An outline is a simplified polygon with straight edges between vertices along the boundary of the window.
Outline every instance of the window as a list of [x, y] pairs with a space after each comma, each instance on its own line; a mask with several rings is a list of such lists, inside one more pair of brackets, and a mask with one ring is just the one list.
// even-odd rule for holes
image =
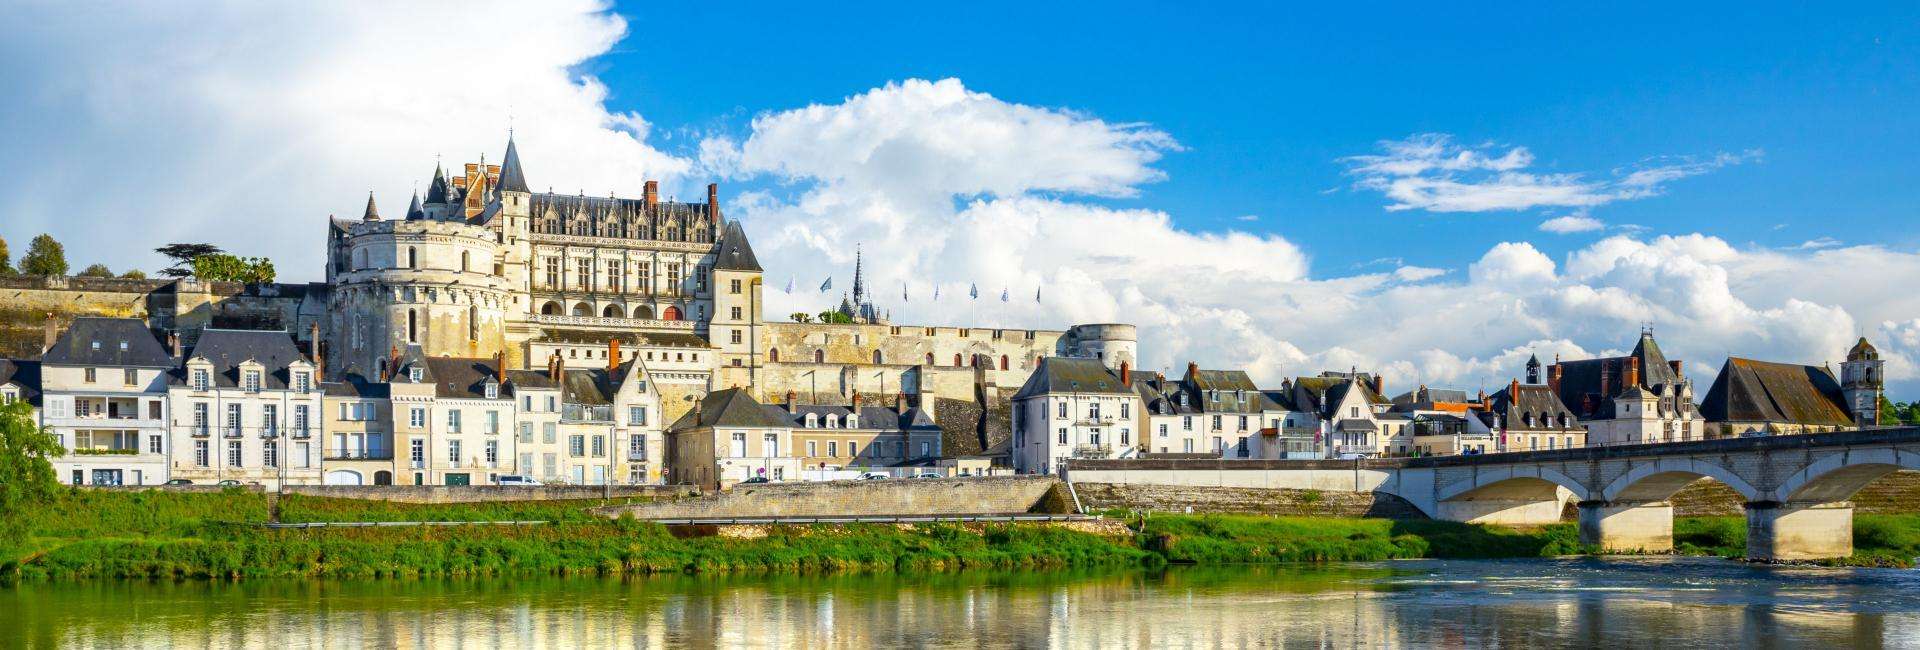
[[1222, 423], [1223, 417], [1220, 415], [1214, 415], [1211, 419], [1211, 423], [1212, 429], [1216, 431], [1221, 430], [1223, 426]]
[[931, 443], [922, 441], [919, 446], [919, 453], [920, 457], [927, 457], [932, 455], [931, 450]]
[[1355, 407], [1350, 407], [1350, 418], [1359, 418], [1359, 407]]
[[297, 436], [306, 436], [309, 432], [309, 405], [296, 405], [294, 410], [293, 433]]
[[197, 402], [193, 404], [193, 430], [195, 435], [207, 435], [209, 432], [209, 404], [205, 402]]
[[241, 404], [227, 404], [227, 410], [225, 426], [228, 435], [237, 436], [242, 434]]
[[628, 410], [628, 424], [634, 426], [645, 426], [647, 423], [647, 418], [646, 407], [642, 406], [630, 406]]
[[461, 467], [461, 440], [449, 440], [447, 448], [448, 464], [451, 467]]
[[485, 442], [484, 451], [484, 457], [488, 467], [498, 467], [498, 442], [494, 440], [489, 440]]
[[210, 463], [209, 454], [209, 443], [205, 440], [197, 440], [194, 444], [194, 453], [195, 465], [198, 467], [208, 467]]
[[730, 331], [730, 342], [733, 344], [742, 344], [743, 339], [741, 330], [736, 329]]
[[741, 320], [743, 312], [741, 307], [736, 306], [734, 307], [730, 307], [730, 318], [733, 320]]
[[149, 436], [148, 453], [156, 454], [160, 454], [164, 453], [163, 446], [163, 437], [159, 436]]
[[267, 404], [262, 406], [262, 435], [271, 436], [278, 434], [278, 404]]
[[645, 460], [646, 456], [645, 451], [646, 437], [642, 434], [634, 434], [629, 437], [629, 449], [628, 460]]
[[522, 422], [519, 426], [519, 442], [522, 444], [533, 444], [533, 423], [529, 422]]
[[1064, 445], [1068, 443], [1068, 434], [1066, 428], [1059, 428], [1057, 433], [1058, 439], [1058, 444]]
[[[94, 383], [97, 381], [96, 376], [96, 368], [84, 368], [84, 381], [87, 383]], [[97, 350], [98, 344], [99, 343], [94, 344]]]
[[849, 440], [847, 443], [848, 457], [859, 457], [857, 442]]
[[410, 441], [410, 454], [411, 468], [418, 469], [425, 467], [425, 460], [424, 439], [414, 439]]
[[1168, 425], [1164, 423], [1160, 423], [1158, 426], [1158, 435], [1161, 437], [1167, 437], [1168, 433]]
[[1119, 414], [1120, 418], [1125, 419], [1130, 418], [1130, 402], [1122, 401], [1119, 407]]
[[1096, 420], [1100, 417], [1100, 405], [1097, 401], [1088, 405], [1088, 418]]
[[192, 376], [193, 378], [192, 382], [193, 390], [198, 391], [205, 391], [209, 389], [210, 381], [210, 373], [204, 369], [195, 369]]
[[543, 423], [542, 436], [542, 443], [550, 445], [555, 443], [557, 439], [557, 423], [551, 422]]
[[426, 423], [426, 410], [422, 407], [411, 407], [409, 414], [409, 426], [416, 429], [425, 427]]
[[823, 350], [815, 350], [813, 354], [813, 363], [823, 363], [825, 362]]
[[138, 384], [137, 370], [129, 368], [123, 370], [123, 383], [128, 386], [132, 386]]
[[1057, 418], [1064, 419], [1068, 417], [1067, 411], [1068, 407], [1067, 403], [1063, 400], [1057, 404]]
[[1248, 458], [1250, 450], [1247, 439], [1243, 438], [1238, 441], [1236, 448], [1236, 455], [1241, 458]]
[[548, 395], [545, 400], [546, 412], [553, 412], [557, 410], [557, 396]]
[[228, 442], [227, 464], [232, 467], [242, 467], [242, 442], [237, 440]]
[[408, 268], [414, 269], [418, 268], [417, 250], [413, 247], [409, 247], [407, 250], [407, 260]]
[[311, 387], [310, 374], [305, 372], [295, 373], [295, 390], [299, 392], [311, 392]]
[[262, 450], [263, 466], [270, 468], [278, 467], [277, 446], [277, 441], [270, 440], [263, 442]]
[[1183, 416], [1182, 421], [1182, 429], [1188, 431], [1192, 430], [1193, 417], [1189, 416]]
[[560, 285], [560, 267], [559, 258], [555, 257], [545, 257], [543, 259], [545, 286], [551, 288], [558, 288]]
[[484, 385], [483, 393], [486, 399], [497, 399], [499, 396], [499, 386], [495, 383], [489, 382]]
[[808, 441], [805, 443], [806, 449], [806, 455], [809, 457], [813, 457], [818, 456], [817, 441]]
[[763, 435], [763, 455], [770, 457], [785, 455], [779, 452], [778, 437], [777, 433], [767, 433]]
[[708, 287], [709, 273], [709, 267], [705, 266], [697, 266], [695, 279], [696, 281], [696, 291], [703, 292], [707, 291]]
[[584, 457], [586, 448], [585, 435], [570, 435], [569, 442], [569, 452], [572, 457]]
[[606, 265], [607, 283], [609, 291], [618, 293], [623, 291], [624, 274], [621, 261], [616, 260], [609, 260]]
[[457, 409], [451, 409], [448, 411], [447, 428], [447, 432], [456, 434], [461, 433], [461, 411]]
[[492, 434], [496, 434], [500, 433], [500, 419], [498, 411], [490, 410], [487, 413], [487, 419], [485, 433]]
[[731, 434], [731, 457], [744, 457], [747, 455], [746, 444], [746, 434], [743, 432], [735, 432]]
[[592, 456], [596, 458], [605, 457], [606, 453], [605, 436], [601, 435], [594, 435], [591, 440]]
[[245, 371], [244, 378], [244, 387], [246, 392], [253, 393], [261, 392], [261, 380], [260, 371]]
[[827, 441], [827, 456], [832, 457], [838, 457], [838, 445], [837, 441]]

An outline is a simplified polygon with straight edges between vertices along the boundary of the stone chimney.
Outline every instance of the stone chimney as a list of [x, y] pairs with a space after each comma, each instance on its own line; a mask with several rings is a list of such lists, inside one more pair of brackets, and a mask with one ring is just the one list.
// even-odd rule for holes
[[896, 393], [895, 406], [896, 413], [903, 416], [907, 413], [908, 409], [907, 400], [907, 395], [903, 392]]
[[797, 413], [797, 391], [789, 390], [785, 395], [785, 401], [786, 407], [789, 413]]
[[53, 348], [57, 340], [58, 334], [57, 323], [52, 312], [47, 312], [43, 326], [44, 332], [43, 331], [44, 338], [42, 352], [43, 356]]
[[319, 345], [321, 341], [319, 325], [317, 321], [309, 325], [309, 343], [308, 352], [313, 359], [317, 364], [320, 357]]
[[[1513, 379], [1510, 384], [1509, 389], [1509, 398], [1510, 403], [1517, 403], [1518, 401], [1519, 380]], [[1483, 406], [1485, 403], [1483, 399]]]
[[1548, 384], [1551, 391], [1557, 396], [1559, 393], [1559, 388], [1563, 371], [1560, 365], [1558, 363], [1548, 368]]
[[1487, 400], [1487, 396], [1484, 389], [1479, 390], [1477, 395], [1477, 399], [1479, 403], [1485, 404]]
[[387, 377], [386, 379], [390, 381], [398, 374], [400, 355], [397, 346], [390, 346]]
[[549, 370], [549, 379], [557, 383], [561, 381], [564, 374], [565, 366], [565, 359], [556, 350], [550, 361]]
[[1123, 388], [1131, 386], [1131, 371], [1130, 364], [1126, 361], [1122, 361], [1120, 365], [1120, 382]]
[[1198, 368], [1199, 370], [1197, 363], [1193, 361], [1189, 361], [1187, 365], [1187, 377], [1190, 378], [1197, 374]]
[[1376, 395], [1384, 396], [1384, 379], [1380, 374], [1376, 374], [1372, 377], [1371, 388]]
[[314, 345], [314, 358], [313, 362], [315, 366], [314, 377], [314, 383], [317, 385], [325, 381], [327, 364], [325, 356], [325, 346], [324, 342], [316, 341]]
[[862, 398], [861, 393], [857, 390], [852, 392], [850, 399], [850, 404], [851, 408], [857, 411], [860, 407]]
[[496, 382], [505, 383], [506, 378], [504, 373], [505, 369], [505, 356], [504, 352], [496, 352], [493, 359], [494, 363], [493, 366]]
[[167, 347], [171, 356], [177, 359], [183, 357], [183, 351], [179, 335], [177, 331], [169, 331], [166, 338]]
[[610, 338], [608, 342], [607, 365], [607, 369], [610, 375], [615, 371], [621, 359], [620, 352], [620, 342], [618, 338]]
[[1682, 365], [1682, 360], [1670, 360], [1669, 364], [1673, 372], [1677, 376], [1683, 376]]
[[643, 197], [646, 205], [651, 206], [658, 203], [658, 182], [650, 179], [644, 182], [644, 192]]
[[1626, 367], [1623, 376], [1623, 389], [1638, 386], [1640, 382], [1640, 361], [1638, 357], [1628, 357]]

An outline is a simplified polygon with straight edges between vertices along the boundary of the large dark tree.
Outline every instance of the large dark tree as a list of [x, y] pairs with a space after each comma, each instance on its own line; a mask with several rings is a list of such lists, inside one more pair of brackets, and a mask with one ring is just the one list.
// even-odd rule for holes
[[5, 550], [23, 541], [26, 531], [26, 518], [31, 509], [46, 506], [58, 489], [58, 482], [49, 459], [61, 456], [64, 451], [57, 437], [45, 431], [35, 422], [30, 405], [24, 399], [0, 406], [0, 550]]
[[220, 247], [205, 243], [172, 243], [154, 250], [172, 260], [172, 264], [159, 272], [164, 277], [188, 277], [193, 275], [194, 260], [203, 256], [219, 254], [224, 252]]
[[21, 272], [28, 275], [49, 276], [65, 276], [69, 268], [64, 253], [63, 246], [47, 234], [42, 234], [32, 240], [27, 255], [22, 259]]
[[5, 277], [14, 275], [15, 271], [11, 265], [10, 254], [6, 240], [0, 237], [0, 277]]
[[114, 275], [110, 268], [100, 263], [96, 263], [89, 266], [78, 274], [79, 277], [112, 278]]

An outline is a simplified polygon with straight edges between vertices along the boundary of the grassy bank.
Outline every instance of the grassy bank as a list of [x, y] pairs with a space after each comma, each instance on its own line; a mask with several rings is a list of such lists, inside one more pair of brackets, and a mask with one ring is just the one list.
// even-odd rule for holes
[[[580, 510], [596, 502], [406, 504], [292, 496], [279, 502], [287, 521], [540, 521], [552, 523], [517, 526], [386, 527], [277, 530], [259, 526], [269, 518], [264, 496], [237, 490], [221, 493], [63, 491], [54, 504], [29, 516], [27, 543], [0, 551], [0, 578], [348, 578], [584, 574], [881, 572], [1141, 566], [1171, 562], [1210, 565], [1245, 563], [1364, 561], [1395, 559], [1543, 557], [1585, 553], [1572, 523], [1524, 529], [1440, 522], [1241, 515], [1160, 515], [1126, 518], [1132, 535], [1111, 537], [1044, 525], [871, 525], [766, 527], [763, 536], [676, 537], [660, 524], [589, 517]], [[1920, 515], [1860, 515], [1855, 518], [1856, 555], [1834, 564], [1906, 566], [1920, 553]], [[1736, 516], [1676, 519], [1677, 553], [1739, 557], [1744, 552], [1745, 522]]]

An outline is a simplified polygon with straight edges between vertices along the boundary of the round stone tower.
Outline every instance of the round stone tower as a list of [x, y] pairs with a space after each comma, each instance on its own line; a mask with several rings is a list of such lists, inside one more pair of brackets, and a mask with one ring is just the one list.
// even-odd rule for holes
[[1107, 324], [1083, 324], [1070, 327], [1063, 341], [1063, 356], [1100, 359], [1107, 367], [1119, 370], [1123, 364], [1129, 368], [1137, 367], [1137, 329], [1135, 325], [1111, 323]]
[[501, 247], [494, 229], [459, 218], [431, 219], [421, 210], [417, 196], [406, 220], [380, 219], [370, 196], [366, 217], [350, 226], [342, 239], [345, 271], [336, 274], [328, 317], [332, 322], [328, 354], [333, 373], [356, 372], [376, 381], [386, 372], [392, 355], [414, 349], [429, 357], [490, 358], [504, 351], [504, 321], [512, 299], [500, 267]]

